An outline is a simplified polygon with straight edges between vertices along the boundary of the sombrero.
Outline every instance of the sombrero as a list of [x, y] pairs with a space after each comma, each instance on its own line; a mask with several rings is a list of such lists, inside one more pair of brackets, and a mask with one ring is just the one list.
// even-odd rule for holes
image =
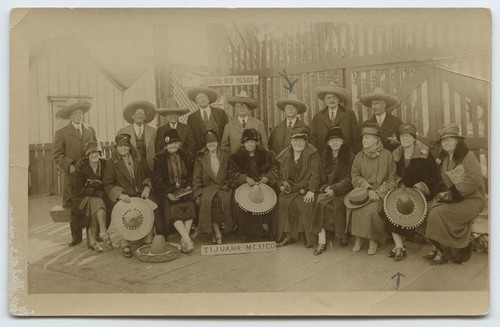
[[123, 110], [123, 116], [126, 121], [131, 124], [134, 122], [132, 116], [132, 115], [136, 109], [144, 109], [146, 113], [146, 117], [144, 123], [147, 124], [153, 120], [155, 118], [156, 114], [155, 106], [151, 103], [147, 101], [136, 101], [128, 104]]
[[269, 213], [275, 206], [277, 202], [277, 196], [272, 188], [265, 184], [258, 184], [251, 186], [246, 183], [236, 189], [235, 194], [235, 200], [238, 205], [243, 211], [250, 212], [256, 215], [263, 215]]
[[369, 198], [368, 197], [368, 191], [366, 188], [358, 187], [359, 188], [355, 188], [349, 193], [344, 197], [344, 203], [347, 208], [352, 209], [356, 209], [361, 207], [371, 202]]
[[404, 229], [414, 229], [423, 223], [427, 212], [427, 203], [423, 194], [415, 188], [397, 188], [387, 193], [384, 200], [384, 210], [388, 218], [391, 223]]
[[392, 111], [399, 103], [399, 99], [396, 97], [392, 95], [386, 93], [379, 87], [377, 87], [373, 92], [360, 97], [359, 102], [363, 105], [367, 107], [371, 107], [373, 99], [374, 100], [380, 100], [385, 101], [387, 105], [385, 109], [388, 110]]
[[169, 114], [176, 114], [179, 116], [181, 116], [189, 112], [189, 109], [185, 108], [180, 108], [177, 101], [176, 101], [174, 97], [172, 97], [167, 101], [166, 106], [166, 108], [160, 108], [156, 109], [156, 112], [161, 115], [165, 116]]
[[277, 100], [276, 105], [280, 110], [284, 111], [285, 106], [288, 104], [294, 105], [298, 110], [298, 114], [301, 114], [307, 111], [308, 107], [305, 103], [299, 100], [298, 99], [297, 95], [293, 93], [292, 93], [288, 95], [288, 98], [281, 99]]
[[164, 235], [156, 235], [153, 239], [152, 244], [146, 244], [140, 247], [136, 250], [137, 256], [139, 260], [147, 262], [165, 262], [170, 261], [176, 259], [179, 255], [181, 249], [180, 245], [176, 243], [166, 242]]
[[137, 197], [132, 197], [130, 203], [119, 201], [114, 207], [111, 216], [113, 224], [119, 235], [124, 239], [131, 241], [136, 241], [146, 236], [152, 229], [154, 222], [153, 208], [149, 204], [147, 201]]
[[334, 94], [338, 97], [340, 101], [346, 101], [349, 99], [349, 95], [348, 90], [344, 88], [332, 82], [333, 83], [331, 83], [327, 85], [322, 85], [315, 88], [314, 92], [318, 99], [325, 101], [324, 100], [326, 94]]
[[246, 91], [242, 91], [236, 96], [229, 96], [227, 97], [227, 101], [229, 104], [234, 106], [236, 103], [240, 103], [245, 104], [247, 105], [249, 109], [255, 109], [258, 105], [258, 101], [254, 99], [249, 97]]
[[196, 97], [199, 93], [203, 93], [207, 95], [209, 99], [209, 103], [211, 104], [217, 101], [218, 99], [218, 92], [213, 89], [207, 87], [202, 86], [198, 87], [192, 88], [187, 91], [188, 96], [191, 101], [195, 102]]
[[85, 113], [89, 110], [92, 105], [90, 102], [84, 101], [79, 102], [79, 101], [73, 98], [69, 98], [66, 103], [56, 114], [56, 118], [63, 119], [69, 119], [70, 116], [73, 111], [80, 109], [84, 113]]

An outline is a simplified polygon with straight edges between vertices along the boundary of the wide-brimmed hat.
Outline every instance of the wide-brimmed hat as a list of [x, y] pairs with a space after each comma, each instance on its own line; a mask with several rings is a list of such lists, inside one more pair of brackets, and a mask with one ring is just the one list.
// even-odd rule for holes
[[309, 132], [309, 128], [305, 127], [293, 127], [290, 133], [290, 139], [303, 139], [307, 140], [308, 138]]
[[342, 129], [339, 127], [333, 127], [328, 130], [326, 135], [325, 138], [325, 142], [328, 142], [330, 139], [337, 138], [345, 139]]
[[156, 115], [156, 111], [155, 106], [151, 103], [147, 101], [136, 101], [128, 104], [123, 110], [123, 116], [126, 121], [131, 124], [134, 122], [132, 116], [134, 112], [138, 109], [142, 109], [146, 112], [146, 117], [144, 123], [147, 124], [152, 121], [155, 117]]
[[381, 136], [381, 129], [379, 125], [377, 124], [372, 123], [368, 123], [363, 125], [362, 132], [360, 137], [362, 138], [365, 135], [371, 135], [376, 136], [380, 138]]
[[258, 184], [251, 186], [246, 183], [236, 189], [235, 194], [235, 200], [238, 205], [243, 211], [250, 212], [256, 215], [263, 215], [271, 211], [275, 206], [277, 202], [277, 198], [276, 194], [273, 189], [269, 186], [265, 184]]
[[155, 235], [151, 244], [146, 244], [138, 248], [136, 251], [137, 256], [139, 260], [147, 262], [164, 262], [171, 261], [175, 259], [179, 256], [181, 248], [180, 244], [170, 242], [166, 242], [164, 235]]
[[249, 109], [255, 109], [258, 105], [258, 101], [254, 99], [249, 97], [246, 91], [242, 91], [236, 96], [228, 96], [227, 98], [227, 102], [232, 105], [234, 106], [236, 103], [240, 103], [245, 104], [247, 105]]
[[410, 123], [402, 123], [399, 127], [398, 132], [398, 136], [400, 136], [402, 134], [410, 134], [415, 138], [417, 138], [417, 131], [416, 126]]
[[85, 151], [86, 155], [86, 156], [93, 152], [101, 152], [99, 148], [98, 142], [96, 141], [88, 141], [84, 146]]
[[324, 101], [325, 96], [328, 94], [334, 94], [338, 97], [340, 101], [347, 101], [349, 98], [349, 92], [344, 88], [332, 82], [333, 83], [331, 83], [327, 85], [322, 85], [315, 88], [314, 92], [317, 97], [321, 100]]
[[444, 125], [439, 132], [438, 141], [438, 143], [440, 143], [442, 139], [446, 138], [447, 137], [453, 137], [462, 139], [466, 138], [460, 134], [460, 128], [457, 124], [451, 123], [450, 124]]
[[359, 102], [363, 105], [371, 108], [372, 102], [374, 100], [381, 100], [385, 102], [386, 103], [386, 107], [385, 109], [390, 111], [394, 110], [399, 103], [399, 99], [396, 97], [392, 95], [386, 93], [379, 87], [377, 87], [373, 92], [360, 97]]
[[113, 224], [118, 234], [125, 240], [134, 241], [138, 240], [146, 236], [152, 229], [154, 221], [153, 209], [146, 200], [136, 197], [132, 197], [130, 203], [127, 203], [123, 201], [119, 201], [114, 207], [111, 216]]
[[156, 112], [161, 115], [165, 116], [171, 114], [175, 114], [179, 116], [181, 116], [187, 113], [189, 113], [189, 109], [185, 108], [180, 108], [177, 101], [176, 101], [174, 97], [172, 97], [168, 99], [168, 100], [165, 108], [160, 108], [156, 109]]
[[368, 191], [366, 188], [358, 187], [359, 188], [355, 188], [349, 193], [344, 197], [344, 203], [347, 208], [354, 209], [359, 208], [371, 202], [369, 198], [368, 197]]
[[131, 136], [130, 134], [122, 133], [123, 134], [118, 134], [115, 138], [115, 146], [122, 145], [132, 146], [131, 141]]
[[215, 141], [219, 141], [218, 135], [216, 131], [211, 129], [211, 130], [206, 131], [205, 136], [204, 134], [205, 144], [211, 142]]
[[285, 98], [277, 100], [276, 105], [280, 110], [284, 111], [285, 105], [290, 104], [296, 107], [298, 111], [298, 114], [302, 114], [308, 110], [308, 108], [307, 104], [299, 100], [296, 94], [292, 93], [290, 94], [289, 94], [287, 98]]
[[218, 99], [218, 92], [213, 89], [203, 86], [198, 87], [192, 88], [187, 91], [188, 96], [191, 101], [196, 102], [196, 97], [199, 93], [203, 93], [207, 95], [209, 99], [209, 104], [216, 102]]
[[413, 229], [420, 225], [424, 222], [425, 216], [427, 212], [427, 203], [425, 197], [421, 192], [414, 188], [398, 188], [387, 193], [384, 199], [384, 210], [388, 219], [391, 223], [404, 229]]
[[181, 139], [176, 129], [169, 129], [165, 131], [162, 136], [166, 145], [173, 142], [181, 142]]
[[70, 98], [62, 108], [58, 110], [56, 114], [56, 118], [62, 119], [66, 119], [66, 121], [70, 117], [72, 112], [79, 109], [84, 113], [85, 113], [89, 110], [92, 105], [90, 102], [84, 101], [79, 101], [73, 98]]
[[250, 129], [245, 129], [242, 134], [241, 141], [241, 143], [245, 143], [246, 141], [253, 140], [258, 142], [259, 140], [259, 134], [257, 130], [253, 128], [248, 128]]

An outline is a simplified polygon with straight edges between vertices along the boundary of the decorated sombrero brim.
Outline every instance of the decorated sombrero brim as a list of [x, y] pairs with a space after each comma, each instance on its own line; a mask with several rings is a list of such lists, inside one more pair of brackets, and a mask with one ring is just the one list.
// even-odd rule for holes
[[427, 203], [425, 197], [421, 192], [414, 188], [397, 188], [387, 193], [384, 199], [384, 210], [388, 219], [391, 223], [404, 229], [414, 229], [424, 222], [427, 211]]
[[286, 98], [285, 98], [277, 100], [276, 105], [280, 110], [284, 111], [285, 105], [290, 104], [294, 106], [298, 109], [298, 114], [301, 114], [307, 111], [308, 107], [307, 104], [299, 100], [296, 94], [292, 93]]
[[348, 90], [344, 88], [335, 84], [332, 83], [328, 85], [322, 85], [315, 88], [314, 92], [317, 97], [321, 100], [324, 100], [326, 94], [334, 94], [339, 97], [340, 101], [346, 101], [349, 99], [349, 95]]
[[165, 108], [158, 108], [157, 107], [156, 112], [161, 115], [176, 114], [180, 116], [185, 115], [183, 114], [189, 113], [189, 109], [185, 108], [180, 108], [177, 101], [172, 96], [167, 102]]
[[156, 109], [154, 105], [150, 102], [148, 101], [136, 101], [129, 103], [123, 110], [123, 116], [126, 121], [131, 124], [134, 122], [132, 116], [135, 110], [140, 109], [144, 109], [146, 113], [146, 117], [144, 122], [147, 124], [153, 120], [155, 118], [156, 114]]
[[399, 103], [399, 99], [396, 97], [392, 95], [386, 93], [380, 88], [376, 88], [373, 92], [360, 97], [359, 102], [363, 105], [367, 107], [371, 107], [372, 103], [372, 101], [377, 100], [381, 100], [385, 102], [386, 102], [386, 110], [392, 110], [396, 108]]
[[243, 211], [250, 212], [257, 215], [261, 215], [269, 213], [275, 206], [277, 202], [277, 198], [276, 194], [272, 188], [265, 184], [259, 184], [251, 186], [246, 183], [236, 189], [235, 194], [235, 200], [238, 205]]
[[218, 99], [218, 92], [213, 89], [206, 87], [200, 86], [202, 87], [196, 87], [192, 88], [187, 91], [188, 98], [192, 101], [195, 102], [196, 97], [199, 93], [203, 93], [207, 95], [209, 99], [209, 103], [211, 104], [217, 101]]
[[113, 224], [118, 234], [124, 239], [131, 241], [136, 241], [146, 236], [152, 229], [154, 221], [153, 209], [147, 201], [137, 197], [132, 197], [130, 203], [119, 201], [114, 207], [111, 216]]
[[163, 235], [156, 235], [153, 240], [152, 244], [146, 244], [140, 247], [136, 250], [137, 256], [141, 261], [150, 262], [165, 262], [170, 261], [176, 259], [179, 255], [181, 248], [179, 244], [166, 241]]
[[61, 119], [69, 119], [69, 116], [70, 118], [72, 112], [79, 109], [84, 113], [85, 113], [89, 110], [92, 105], [90, 102], [84, 101], [79, 101], [75, 99], [72, 98], [67, 100], [67, 102], [62, 108], [58, 110], [56, 114], [56, 118]]
[[237, 103], [242, 103], [247, 105], [249, 109], [255, 109], [258, 105], [258, 101], [254, 99], [249, 97], [245, 91], [241, 91], [238, 95], [234, 96], [228, 96], [227, 98], [227, 102], [233, 106]]

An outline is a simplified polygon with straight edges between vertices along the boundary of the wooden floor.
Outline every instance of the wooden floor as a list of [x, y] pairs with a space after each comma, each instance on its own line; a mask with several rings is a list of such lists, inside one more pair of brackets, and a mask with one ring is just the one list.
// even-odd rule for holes
[[[432, 266], [420, 257], [431, 249], [429, 244], [407, 243], [408, 258], [398, 263], [386, 256], [391, 244], [384, 244], [377, 255], [369, 256], [366, 252], [366, 244], [361, 253], [352, 253], [351, 246], [342, 249], [337, 243], [320, 256], [313, 256], [311, 249], [306, 249], [300, 242], [271, 252], [212, 256], [200, 256], [200, 246], [209, 244], [209, 235], [201, 235], [195, 240], [196, 250], [171, 262], [153, 264], [141, 262], [135, 258], [127, 259], [122, 256], [119, 248], [98, 254], [87, 249], [84, 242], [80, 245], [71, 248], [66, 245], [70, 240], [69, 223], [52, 223], [47, 210], [60, 202], [60, 197], [49, 197], [33, 198], [29, 200], [29, 258], [28, 277], [30, 294], [51, 293], [146, 293], [269, 292], [394, 291], [397, 286], [395, 274], [401, 273], [399, 291], [478, 291], [489, 290], [488, 255], [484, 253], [473, 253], [471, 260], [461, 265], [451, 263], [441, 266]], [[242, 242], [241, 236], [225, 238], [225, 242]], [[116, 246], [119, 238], [111, 226], [111, 238]]]

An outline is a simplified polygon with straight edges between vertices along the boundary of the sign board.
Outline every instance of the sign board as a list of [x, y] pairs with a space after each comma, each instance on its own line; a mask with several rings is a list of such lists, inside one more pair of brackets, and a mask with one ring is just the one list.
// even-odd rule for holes
[[259, 85], [259, 79], [258, 75], [243, 75], [241, 76], [216, 76], [200, 77], [200, 85], [203, 84], [210, 87], [225, 86], [251, 85]]
[[206, 245], [201, 247], [201, 255], [215, 255], [238, 254], [246, 253], [267, 252], [276, 251], [276, 242], [272, 241], [268, 242], [239, 243], [230, 244], [212, 245]]

